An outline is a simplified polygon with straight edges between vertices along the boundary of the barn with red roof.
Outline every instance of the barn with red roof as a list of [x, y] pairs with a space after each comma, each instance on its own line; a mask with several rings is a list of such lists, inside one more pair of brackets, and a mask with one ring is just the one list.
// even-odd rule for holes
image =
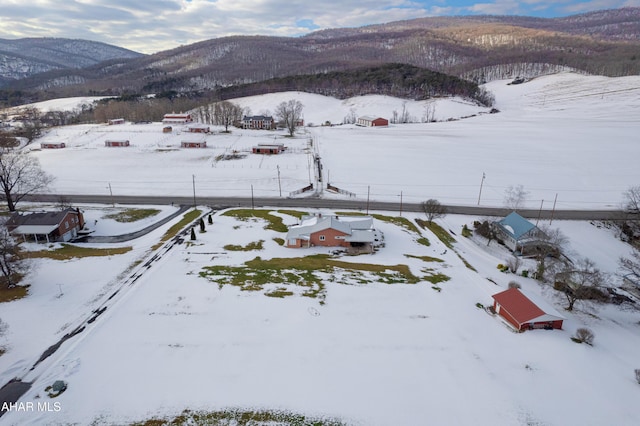
[[539, 297], [530, 293], [526, 293], [518, 288], [511, 288], [502, 292], [493, 295], [495, 312], [501, 316], [518, 330], [522, 331], [530, 329], [561, 329], [565, 318], [554, 308]]

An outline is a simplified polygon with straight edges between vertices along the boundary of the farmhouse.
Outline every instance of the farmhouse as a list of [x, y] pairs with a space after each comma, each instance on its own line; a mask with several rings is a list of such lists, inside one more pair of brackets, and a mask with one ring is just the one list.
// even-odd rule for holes
[[210, 133], [210, 127], [204, 124], [196, 123], [197, 124], [190, 125], [188, 128], [188, 132], [195, 133]]
[[165, 114], [162, 121], [163, 124], [184, 124], [189, 123], [194, 121], [190, 114], [182, 113], [177, 114], [172, 112], [171, 114]]
[[544, 232], [532, 223], [514, 211], [503, 219], [492, 224], [499, 240], [503, 241], [506, 246], [513, 251], [519, 251], [523, 252], [526, 247], [533, 248], [541, 244], [541, 240], [545, 236]]
[[59, 149], [67, 147], [65, 146], [67, 145], [63, 142], [52, 142], [50, 143], [41, 143], [40, 145], [41, 149]]
[[272, 144], [259, 144], [251, 149], [254, 154], [278, 154], [284, 152], [287, 148], [281, 143], [274, 143]]
[[206, 148], [206, 141], [182, 141], [181, 143], [181, 147], [184, 148]]
[[112, 119], [108, 120], [108, 124], [111, 125], [115, 125], [124, 124], [125, 122], [124, 118], [118, 118], [116, 119]]
[[529, 329], [561, 329], [565, 318], [557, 312], [554, 308], [539, 297], [516, 288], [511, 288], [502, 292], [493, 295], [494, 303], [493, 307], [496, 313], [501, 316], [518, 330], [523, 331]]
[[245, 129], [262, 129], [271, 130], [276, 128], [275, 122], [272, 116], [243, 116], [242, 121], [242, 127]]
[[31, 240], [37, 242], [65, 242], [77, 237], [78, 233], [85, 225], [83, 214], [78, 209], [68, 208], [61, 211], [23, 214], [19, 213], [14, 213], [5, 224], [12, 235], [20, 236], [26, 241]]
[[108, 147], [126, 147], [130, 146], [130, 144], [129, 140], [106, 140], [105, 142], [105, 146]]
[[374, 228], [372, 216], [352, 217], [340, 217], [332, 215], [306, 215], [301, 218], [300, 224], [289, 227], [286, 239], [287, 247], [296, 248], [316, 246], [335, 247], [343, 247], [360, 251], [373, 252], [373, 247], [382, 243], [382, 234]]
[[356, 125], [360, 126], [369, 127], [375, 127], [388, 126], [389, 122], [386, 118], [367, 116], [362, 116], [357, 119]]

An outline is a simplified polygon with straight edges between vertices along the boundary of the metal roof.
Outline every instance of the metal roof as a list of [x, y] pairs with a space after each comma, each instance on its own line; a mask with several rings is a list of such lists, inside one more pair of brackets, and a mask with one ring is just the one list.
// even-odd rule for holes
[[536, 227], [533, 223], [530, 222], [526, 219], [521, 216], [516, 212], [513, 212], [497, 223], [504, 229], [504, 231], [511, 235], [514, 239], [518, 240], [524, 235]]

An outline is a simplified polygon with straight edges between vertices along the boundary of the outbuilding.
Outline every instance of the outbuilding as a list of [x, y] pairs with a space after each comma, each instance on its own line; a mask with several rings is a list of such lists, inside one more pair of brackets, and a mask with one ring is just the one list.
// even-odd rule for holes
[[65, 146], [67, 145], [63, 142], [51, 142], [49, 143], [41, 143], [40, 145], [41, 149], [59, 149], [67, 147]]
[[181, 143], [181, 147], [184, 148], [206, 148], [206, 141], [182, 141]]
[[251, 149], [254, 154], [279, 154], [285, 151], [286, 147], [281, 143], [273, 143], [271, 144], [259, 144]]
[[108, 147], [126, 147], [130, 146], [130, 144], [129, 140], [109, 140], [105, 141], [105, 146]]
[[360, 126], [369, 127], [383, 127], [389, 125], [389, 121], [385, 118], [369, 116], [362, 116], [357, 119], [356, 125]]
[[534, 329], [562, 329], [562, 325], [565, 318], [554, 308], [539, 296], [529, 293], [517, 288], [509, 288], [509, 289], [493, 295], [494, 303], [493, 307], [496, 313], [502, 317], [519, 331]]
[[190, 114], [186, 113], [180, 113], [178, 114], [174, 113], [169, 114], [165, 114], [162, 121], [163, 124], [184, 124], [193, 122], [193, 119]]
[[112, 119], [108, 120], [108, 124], [111, 125], [117, 125], [124, 124], [125, 122], [124, 118], [118, 118], [116, 119]]
[[210, 133], [210, 127], [204, 124], [197, 123], [197, 124], [190, 125], [188, 128], [188, 132], [193, 133]]

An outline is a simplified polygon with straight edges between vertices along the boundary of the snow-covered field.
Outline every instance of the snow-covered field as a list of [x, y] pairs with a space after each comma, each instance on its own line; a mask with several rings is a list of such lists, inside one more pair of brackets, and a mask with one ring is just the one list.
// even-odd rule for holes
[[[527, 207], [538, 208], [543, 200], [545, 208], [551, 208], [557, 193], [557, 208], [617, 208], [622, 200], [622, 192], [640, 180], [640, 169], [637, 165], [640, 149], [637, 139], [640, 129], [640, 77], [612, 78], [575, 75], [567, 73], [539, 78], [521, 85], [509, 85], [504, 81], [490, 83], [487, 88], [496, 94], [498, 114], [487, 114], [488, 110], [457, 99], [435, 100], [435, 116], [440, 122], [392, 125], [387, 128], [362, 128], [351, 125], [303, 128], [294, 139], [284, 137], [284, 132], [249, 131], [235, 129], [229, 134], [199, 135], [177, 126], [172, 134], [162, 134], [160, 123], [144, 124], [73, 126], [52, 130], [40, 142], [66, 142], [68, 149], [35, 151], [45, 169], [57, 177], [53, 190], [59, 193], [108, 194], [108, 185], [116, 195], [162, 195], [190, 196], [194, 177], [198, 194], [202, 196], [250, 196], [252, 188], [256, 196], [284, 197], [314, 181], [311, 157], [316, 151], [322, 158], [324, 180], [363, 199], [398, 201], [401, 193], [405, 202], [419, 202], [432, 197], [448, 204], [477, 205], [483, 172], [485, 176], [481, 204], [501, 206], [506, 188], [520, 184], [530, 193]], [[420, 120], [428, 103], [400, 100], [382, 96], [368, 96], [342, 101], [317, 95], [289, 92], [257, 97], [238, 99], [238, 103], [256, 113], [272, 111], [282, 100], [297, 99], [303, 103], [306, 123], [339, 123], [353, 110], [358, 115], [372, 115], [391, 118], [393, 111], [402, 112], [403, 103], [410, 115]], [[281, 155], [267, 156], [249, 154], [252, 146], [275, 141], [284, 142], [289, 151]], [[207, 140], [207, 149], [179, 149], [181, 141]], [[127, 139], [133, 145], [128, 148], [104, 148], [106, 139]], [[235, 152], [247, 155], [242, 159], [216, 160], [220, 156]], [[343, 197], [324, 191], [322, 197]]]
[[[449, 215], [437, 223], [457, 234], [453, 251], [426, 229], [419, 235], [377, 218], [374, 225], [385, 234], [385, 246], [375, 254], [339, 258], [345, 262], [380, 265], [406, 265], [419, 277], [441, 272], [452, 279], [434, 285], [423, 278], [418, 284], [385, 284], [374, 274], [358, 273], [346, 268], [317, 273], [325, 287], [322, 297], [304, 297], [299, 287], [288, 285], [293, 295], [271, 298], [264, 294], [282, 289], [281, 283], [248, 292], [198, 276], [208, 266], [240, 267], [248, 260], [298, 257], [327, 251], [286, 249], [273, 240], [285, 234], [264, 229], [264, 220], [244, 221], [218, 213], [196, 240], [153, 252], [149, 250], [177, 219], [137, 240], [111, 247], [132, 247], [126, 254], [63, 261], [37, 260], [29, 277], [29, 297], [0, 305], [0, 318], [9, 325], [0, 345], [8, 350], [0, 358], [0, 384], [16, 376], [35, 383], [20, 401], [58, 401], [57, 412], [9, 412], [0, 419], [0, 425], [123, 424], [156, 416], [175, 415], [184, 410], [281, 410], [321, 417], [333, 417], [354, 425], [574, 425], [637, 425], [640, 413], [634, 370], [638, 365], [640, 311], [628, 307], [608, 306], [565, 312], [564, 330], [515, 333], [475, 304], [491, 305], [491, 297], [514, 280], [562, 310], [563, 302], [553, 290], [527, 278], [497, 271], [509, 254], [501, 246], [459, 236], [461, 228], [479, 218]], [[160, 125], [78, 126], [54, 130], [45, 139], [67, 142], [69, 149], [34, 151], [48, 171], [57, 176], [56, 192], [108, 194], [108, 183], [119, 194], [190, 194], [192, 174], [202, 195], [247, 195], [250, 184], [265, 195], [277, 196], [277, 166], [288, 191], [308, 183], [308, 139], [312, 138], [333, 184], [361, 195], [369, 185], [378, 199], [396, 199], [401, 192], [413, 202], [429, 198], [475, 205], [482, 172], [486, 173], [484, 204], [501, 204], [504, 187], [523, 183], [537, 205], [559, 193], [558, 207], [607, 207], [621, 202], [621, 192], [640, 181], [636, 166], [640, 78], [609, 79], [562, 74], [511, 87], [500, 81], [492, 84], [501, 114], [484, 114], [458, 121], [392, 126], [387, 129], [364, 129], [351, 126], [315, 127], [293, 140], [283, 139], [292, 149], [284, 155], [215, 162], [216, 155], [273, 140], [278, 133], [240, 131], [206, 136], [210, 149], [179, 150], [185, 132], [164, 140]], [[589, 257], [618, 284], [616, 260], [631, 251], [610, 229], [585, 222], [553, 221], [570, 239], [569, 255]], [[88, 222], [100, 235], [119, 234], [142, 228], [148, 221], [125, 225], [104, 218], [110, 206], [83, 206]], [[306, 122], [339, 121], [359, 99], [349, 103], [313, 97], [328, 104], [322, 113], [314, 110], [310, 98], [304, 98]], [[109, 307], [98, 319], [30, 372], [41, 352], [90, 316], [91, 311], [103, 305]], [[104, 139], [119, 131], [135, 145], [128, 149], [104, 148]], [[595, 332], [594, 347], [570, 341], [575, 329], [586, 326]], [[56, 380], [65, 380], [70, 387], [62, 395], [50, 400], [44, 389]], [[250, 100], [254, 114], [294, 95], [284, 94], [274, 100]], [[232, 251], [224, 245], [246, 245], [263, 240], [262, 250]], [[364, 109], [376, 104], [370, 100], [358, 114], [390, 115]], [[471, 115], [454, 108], [440, 118]], [[274, 213], [291, 225], [298, 219], [283, 213]], [[165, 205], [156, 219], [176, 210]], [[430, 247], [417, 243], [419, 236], [429, 238]], [[436, 111], [444, 113], [449, 100], [439, 103]], [[439, 258], [444, 262], [428, 262], [424, 256]], [[463, 258], [477, 270], [466, 268]], [[420, 216], [404, 214], [410, 221]]]

